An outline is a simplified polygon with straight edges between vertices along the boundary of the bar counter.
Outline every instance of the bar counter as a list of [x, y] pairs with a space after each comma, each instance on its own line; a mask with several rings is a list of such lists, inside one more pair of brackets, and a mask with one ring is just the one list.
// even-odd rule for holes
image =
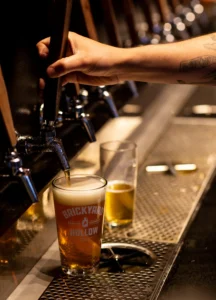
[[215, 234], [216, 222], [215, 216], [216, 210], [215, 194], [216, 192], [216, 183], [215, 179], [212, 183], [211, 187], [203, 200], [202, 204], [185, 237], [183, 243], [182, 248], [159, 298], [161, 300], [211, 300], [216, 299], [216, 240]]
[[[41, 202], [34, 207], [30, 207], [21, 217], [14, 228], [16, 240], [14, 248], [7, 248], [9, 255], [4, 257], [13, 256], [13, 259], [1, 267], [1, 287], [2, 298], [11, 300], [20, 299], [24, 300], [49, 299], [148, 299], [170, 300], [185, 299], [193, 300], [197, 299], [208, 300], [215, 299], [214, 289], [215, 279], [214, 257], [215, 253], [214, 238], [214, 213], [216, 208], [214, 203], [215, 181], [215, 147], [216, 121], [213, 115], [196, 116], [188, 113], [194, 105], [201, 104], [205, 96], [205, 104], [211, 105], [215, 98], [215, 89], [190, 86], [170, 85], [149, 85], [140, 90], [140, 97], [132, 99], [120, 109], [121, 117], [116, 119], [111, 119], [97, 131], [97, 142], [91, 144], [87, 143], [70, 163], [74, 173], [86, 173], [97, 174], [99, 169], [99, 162], [98, 157], [99, 143], [111, 139], [129, 139], [137, 143], [139, 168], [138, 176], [137, 199], [134, 226], [131, 230], [104, 231], [103, 243], [126, 244], [138, 246], [146, 249], [141, 261], [137, 260], [128, 263], [127, 270], [123, 273], [101, 265], [97, 274], [84, 278], [70, 278], [61, 273], [52, 197], [48, 189], [42, 194]], [[194, 163], [198, 167], [195, 172], [173, 174], [171, 166], [176, 163]], [[146, 166], [166, 163], [170, 168], [168, 173], [150, 174], [146, 173]], [[149, 105], [145, 107], [144, 97], [148, 97]], [[17, 246], [17, 237], [19, 241]]]

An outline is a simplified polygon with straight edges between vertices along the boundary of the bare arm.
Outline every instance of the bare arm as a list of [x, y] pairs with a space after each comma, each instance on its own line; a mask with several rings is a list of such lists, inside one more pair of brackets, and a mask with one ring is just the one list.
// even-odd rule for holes
[[130, 79], [141, 81], [165, 83], [199, 84], [202, 85], [216, 85], [216, 34], [211, 34], [181, 42], [171, 44], [155, 45], [130, 49], [128, 51], [128, 57], [124, 65], [125, 71], [129, 70]]
[[[144, 46], [128, 49], [117, 48], [102, 44], [83, 37], [74, 33], [69, 33], [69, 40], [68, 56], [56, 62], [51, 66], [47, 70], [48, 75], [52, 77], [64, 76], [64, 83], [71, 82], [77, 82], [91, 85], [114, 84], [124, 80], [129, 80], [159, 83], [171, 83], [208, 85], [216, 85], [216, 34], [211, 34], [181, 42], [170, 44]], [[48, 56], [49, 42], [49, 37], [37, 44], [40, 55], [44, 57]]]

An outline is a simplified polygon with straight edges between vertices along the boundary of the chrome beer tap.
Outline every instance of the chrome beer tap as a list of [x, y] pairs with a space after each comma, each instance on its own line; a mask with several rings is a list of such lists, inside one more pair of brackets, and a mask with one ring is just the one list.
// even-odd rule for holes
[[61, 165], [62, 170], [65, 171], [70, 170], [70, 166], [61, 140], [60, 139], [56, 137], [56, 132], [54, 124], [50, 123], [46, 124], [47, 123], [43, 124], [40, 131], [40, 135], [38, 137], [24, 136], [18, 136], [18, 139], [17, 148], [20, 153], [30, 154], [35, 153], [39, 153], [52, 152], [56, 153], [57, 156]]
[[95, 132], [93, 125], [90, 118], [90, 115], [85, 112], [85, 107], [88, 103], [88, 95], [89, 95], [88, 91], [84, 88], [80, 89], [80, 90], [77, 96], [75, 91], [71, 91], [75, 88], [72, 84], [68, 84], [64, 89], [63, 97], [62, 102], [64, 103], [63, 106], [63, 111], [59, 111], [59, 115], [60, 119], [68, 121], [71, 121], [76, 124], [80, 124], [82, 128], [83, 128], [87, 135], [89, 142], [94, 142], [96, 141]]
[[[62, 171], [67, 171], [71, 169], [61, 140], [56, 137], [56, 132], [55, 128], [57, 120], [59, 108], [59, 104], [61, 95], [61, 79], [55, 77], [54, 79], [46, 77], [45, 79], [44, 100], [40, 133], [39, 137], [21, 136], [18, 139], [18, 149], [28, 154], [36, 152], [54, 152], [60, 160]], [[53, 2], [52, 13], [51, 36], [49, 54], [47, 64], [49, 65], [55, 61], [63, 57], [66, 51], [67, 41], [68, 36], [72, 1], [70, 0], [56, 0]]]
[[102, 101], [108, 106], [110, 113], [113, 118], [117, 118], [119, 116], [115, 103], [111, 94], [107, 89], [106, 86], [99, 86], [95, 88], [94, 87], [92, 94], [92, 95], [94, 98], [94, 100]]
[[0, 69], [0, 109], [8, 136], [10, 147], [6, 153], [4, 161], [5, 167], [0, 175], [0, 177], [16, 177], [20, 179], [24, 185], [29, 196], [32, 202], [33, 203], [38, 202], [38, 198], [36, 189], [32, 180], [30, 170], [23, 167], [23, 163], [19, 153], [18, 153], [16, 148], [17, 142], [17, 138], [12, 117], [7, 91], [2, 73], [1, 68]]
[[20, 178], [30, 198], [32, 203], [35, 203], [39, 201], [38, 199], [37, 192], [34, 185], [33, 181], [32, 181], [30, 169], [25, 168], [24, 169], [22, 160], [17, 151], [15, 147], [14, 149], [8, 151], [5, 156], [5, 161], [4, 161], [7, 168], [5, 171], [8, 170], [7, 175], [5, 174], [2, 176], [10, 176]]

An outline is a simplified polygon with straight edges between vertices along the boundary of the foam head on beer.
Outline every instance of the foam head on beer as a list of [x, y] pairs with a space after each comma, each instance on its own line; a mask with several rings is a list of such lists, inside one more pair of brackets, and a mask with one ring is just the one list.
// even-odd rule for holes
[[100, 260], [101, 238], [102, 234], [105, 196], [105, 191], [106, 181], [100, 177], [96, 176], [81, 175], [79, 176], [71, 176], [69, 186], [67, 181], [64, 177], [56, 179], [53, 184], [53, 190], [57, 228], [62, 267], [63, 271], [69, 274], [82, 273], [86, 273], [90, 270], [94, 270], [97, 266]]
[[100, 189], [102, 188], [100, 187], [104, 185], [104, 180], [98, 181], [97, 181], [93, 178], [75, 178], [71, 179], [71, 185], [69, 185], [64, 177], [58, 179], [55, 183], [55, 188], [53, 190], [55, 201], [57, 201], [63, 205], [89, 205], [95, 203], [99, 201], [104, 201], [104, 191]]

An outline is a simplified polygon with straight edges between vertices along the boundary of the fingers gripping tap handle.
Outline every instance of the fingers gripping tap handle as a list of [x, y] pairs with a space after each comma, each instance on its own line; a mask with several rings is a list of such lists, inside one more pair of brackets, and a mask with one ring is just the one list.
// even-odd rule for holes
[[[51, 36], [49, 53], [48, 60], [48, 65], [49, 65], [65, 56], [69, 30], [72, 5], [72, 0], [53, 0], [52, 10], [51, 25]], [[49, 121], [54, 122], [57, 118], [58, 113], [61, 94], [61, 78], [45, 78], [46, 83], [44, 91], [44, 121], [49, 122]]]

